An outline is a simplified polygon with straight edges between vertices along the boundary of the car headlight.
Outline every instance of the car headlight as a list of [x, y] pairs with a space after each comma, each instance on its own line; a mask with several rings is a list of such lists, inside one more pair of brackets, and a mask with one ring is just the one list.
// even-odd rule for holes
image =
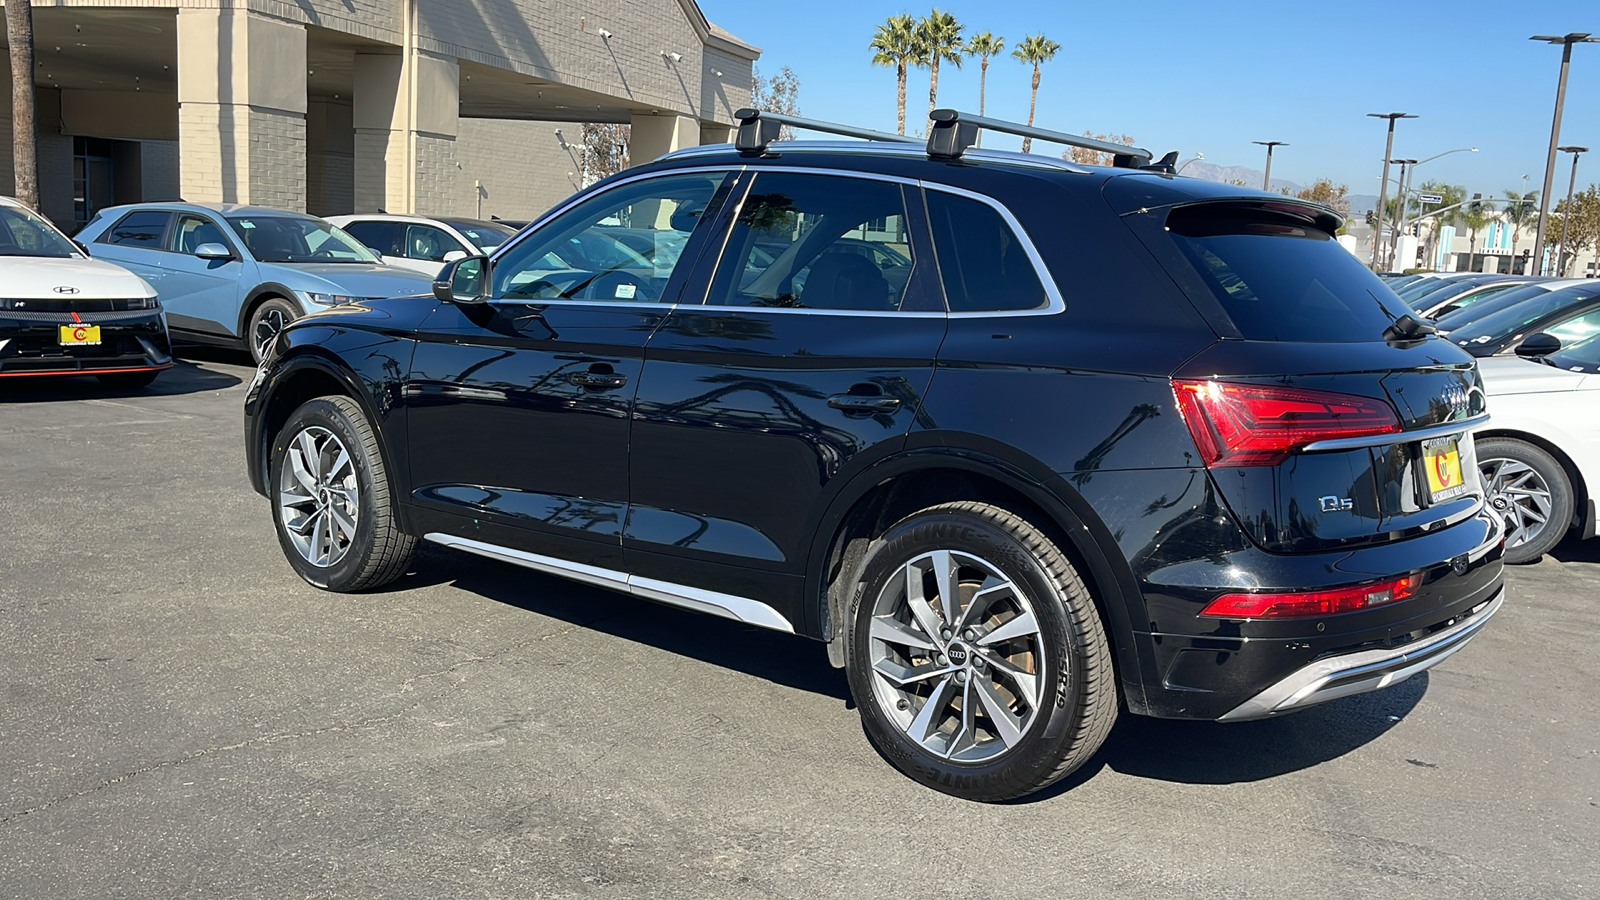
[[159, 306], [158, 298], [154, 297], [144, 297], [142, 298], [130, 298], [125, 301], [127, 310], [143, 310], [154, 309]]
[[321, 306], [337, 306], [355, 302], [363, 298], [346, 295], [333, 294], [305, 291], [295, 291], [298, 297], [306, 303]]

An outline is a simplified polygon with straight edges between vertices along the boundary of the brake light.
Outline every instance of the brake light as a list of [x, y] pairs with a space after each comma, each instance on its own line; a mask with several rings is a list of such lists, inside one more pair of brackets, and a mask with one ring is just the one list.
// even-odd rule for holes
[[1201, 611], [1200, 616], [1224, 618], [1294, 618], [1323, 616], [1355, 611], [1391, 603], [1412, 597], [1420, 583], [1420, 575], [1413, 574], [1373, 584], [1305, 592], [1279, 593], [1241, 593], [1222, 595], [1210, 603]]
[[1381, 401], [1345, 394], [1265, 385], [1199, 380], [1173, 379], [1173, 386], [1181, 414], [1200, 452], [1203, 463], [1209, 467], [1276, 465], [1294, 450], [1316, 441], [1400, 432], [1401, 426], [1392, 407]]

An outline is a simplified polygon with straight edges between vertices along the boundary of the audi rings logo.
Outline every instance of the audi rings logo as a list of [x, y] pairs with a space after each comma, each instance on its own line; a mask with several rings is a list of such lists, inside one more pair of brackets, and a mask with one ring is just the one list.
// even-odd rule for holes
[[1443, 399], [1453, 414], [1463, 414], [1469, 412], [1469, 397], [1467, 389], [1457, 383], [1445, 388], [1443, 395]]
[[81, 292], [76, 287], [65, 285], [53, 287], [53, 291], [58, 294], [69, 295], [75, 295]]

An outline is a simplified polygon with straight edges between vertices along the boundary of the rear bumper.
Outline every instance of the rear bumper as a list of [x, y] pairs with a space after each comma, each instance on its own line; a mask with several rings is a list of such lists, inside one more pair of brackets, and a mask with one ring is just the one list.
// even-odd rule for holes
[[1438, 664], [1465, 646], [1504, 604], [1504, 588], [1500, 587], [1491, 599], [1472, 609], [1436, 633], [1413, 643], [1396, 648], [1375, 649], [1326, 658], [1301, 668], [1220, 717], [1219, 721], [1243, 721], [1266, 718], [1346, 696], [1391, 686]]

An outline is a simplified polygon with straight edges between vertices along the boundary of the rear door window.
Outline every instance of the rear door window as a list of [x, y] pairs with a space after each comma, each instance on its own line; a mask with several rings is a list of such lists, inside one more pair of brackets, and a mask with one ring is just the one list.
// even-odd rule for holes
[[1012, 227], [993, 207], [979, 201], [931, 188], [926, 194], [935, 251], [950, 312], [964, 312], [1038, 309], [1048, 305], [1048, 296], [1032, 260]]
[[163, 240], [169, 224], [173, 216], [171, 212], [152, 210], [137, 210], [129, 213], [101, 235], [97, 242], [132, 247], [139, 247], [156, 250], [163, 249]]
[[1175, 244], [1245, 339], [1297, 342], [1361, 342], [1382, 340], [1384, 329], [1408, 311], [1391, 290], [1327, 232], [1299, 216], [1257, 208], [1212, 205], [1174, 209], [1167, 221], [1167, 230]]
[[405, 224], [400, 222], [377, 220], [351, 221], [343, 226], [344, 230], [369, 248], [383, 255], [398, 257], [403, 256]]

